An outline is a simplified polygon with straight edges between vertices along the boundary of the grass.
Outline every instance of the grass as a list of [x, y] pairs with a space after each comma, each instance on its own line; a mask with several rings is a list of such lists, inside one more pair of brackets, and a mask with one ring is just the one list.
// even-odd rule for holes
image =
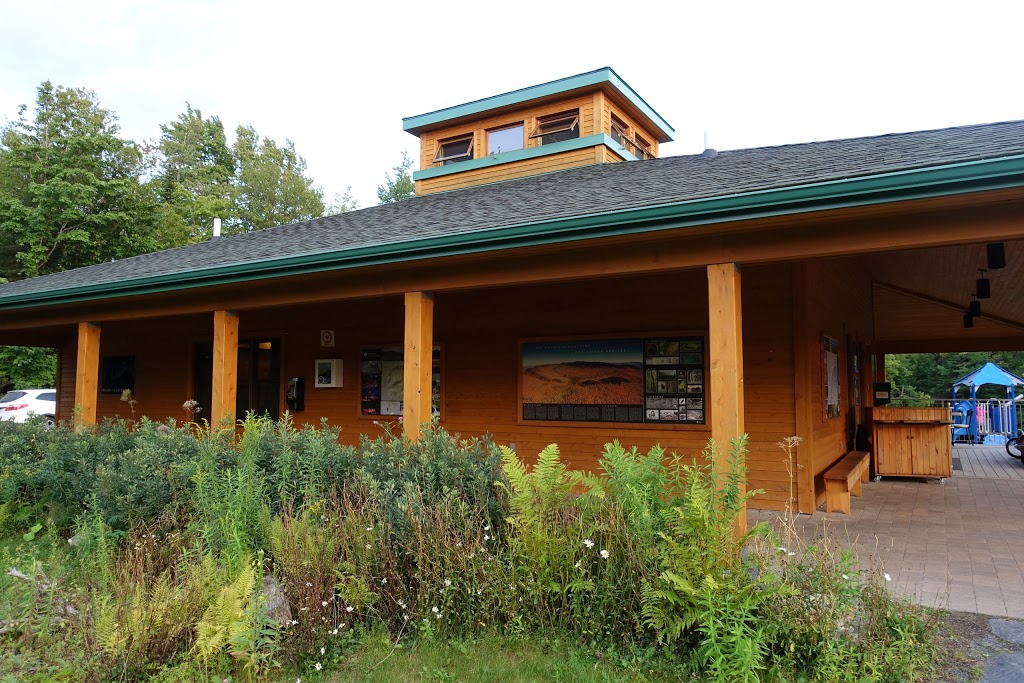
[[614, 683], [621, 681], [660, 681], [669, 679], [655, 671], [613, 662], [581, 649], [559, 638], [513, 638], [497, 635], [489, 635], [477, 639], [441, 642], [423, 641], [394, 645], [385, 634], [369, 637], [355, 654], [324, 680], [333, 683], [351, 682], [366, 683], [472, 681], [482, 683], [524, 683], [544, 680], [559, 683], [593, 682]]

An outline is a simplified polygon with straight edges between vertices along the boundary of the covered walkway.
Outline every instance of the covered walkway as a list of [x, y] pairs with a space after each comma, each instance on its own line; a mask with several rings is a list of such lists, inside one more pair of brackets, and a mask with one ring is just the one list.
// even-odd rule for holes
[[[964, 468], [943, 484], [930, 480], [888, 479], [864, 485], [862, 498], [854, 498], [850, 515], [818, 511], [811, 515], [797, 515], [796, 528], [807, 542], [819, 541], [824, 536], [837, 543], [855, 548], [862, 560], [877, 559], [891, 576], [895, 589], [926, 605], [1004, 617], [1024, 618], [1024, 475], [1024, 466], [1004, 454], [987, 462], [982, 453], [956, 448], [953, 457], [960, 457]], [[777, 522], [780, 512], [751, 510], [748, 523], [763, 521]], [[996, 477], [996, 466], [1013, 477]], [[982, 474], [964, 477], [968, 470]]]

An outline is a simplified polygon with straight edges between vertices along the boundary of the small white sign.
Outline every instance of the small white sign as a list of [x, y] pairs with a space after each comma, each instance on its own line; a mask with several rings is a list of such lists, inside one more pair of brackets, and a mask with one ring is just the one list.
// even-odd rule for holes
[[321, 330], [321, 347], [335, 347], [335, 330]]

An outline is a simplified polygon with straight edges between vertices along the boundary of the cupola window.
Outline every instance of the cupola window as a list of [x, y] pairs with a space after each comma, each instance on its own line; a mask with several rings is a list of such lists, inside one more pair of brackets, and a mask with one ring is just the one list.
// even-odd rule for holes
[[433, 160], [434, 164], [445, 165], [473, 159], [474, 136], [471, 134], [466, 135], [439, 141], [438, 148]]
[[537, 118], [537, 125], [531, 138], [540, 138], [542, 145], [580, 138], [579, 123], [579, 109]]

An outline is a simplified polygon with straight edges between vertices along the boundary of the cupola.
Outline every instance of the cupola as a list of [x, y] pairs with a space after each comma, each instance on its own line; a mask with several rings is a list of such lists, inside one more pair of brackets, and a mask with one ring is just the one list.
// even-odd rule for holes
[[609, 67], [403, 119], [403, 128], [420, 139], [420, 167], [413, 175], [418, 195], [499, 181], [597, 163], [640, 161], [657, 157], [659, 144], [673, 140], [674, 129]]

